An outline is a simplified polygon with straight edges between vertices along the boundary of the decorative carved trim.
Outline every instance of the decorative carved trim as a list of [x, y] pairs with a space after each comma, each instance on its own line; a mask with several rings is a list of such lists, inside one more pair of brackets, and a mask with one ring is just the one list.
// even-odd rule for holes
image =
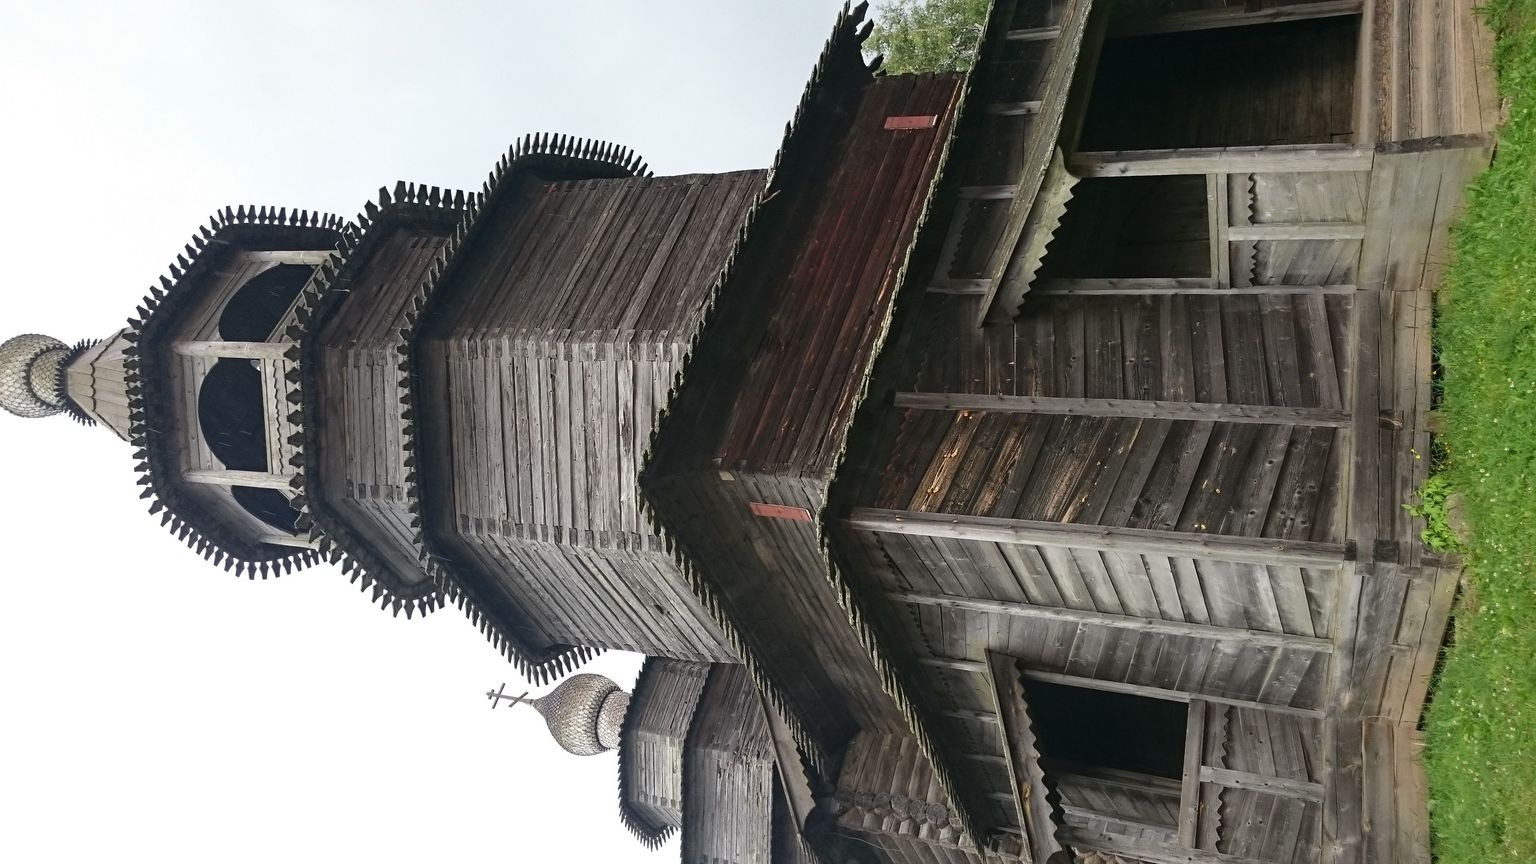
[[[320, 266], [301, 294], [295, 310], [295, 321], [287, 335], [298, 343], [298, 373], [288, 378], [287, 403], [307, 413], [319, 414], [317, 375], [321, 348], [317, 337], [345, 294], [333, 289], [351, 282], [357, 268], [368, 259], [387, 232], [380, 224], [388, 227], [411, 215], [433, 214], [458, 220], [467, 212], [474, 193], [398, 181], [392, 194], [381, 186], [377, 204], [369, 200], [355, 221], [344, 226], [336, 250]], [[318, 424], [309, 423], [288, 440], [296, 451], [290, 462], [296, 472], [295, 479], [302, 503], [298, 527], [317, 543], [322, 557], [339, 567], [361, 591], [371, 591], [370, 601], [397, 615], [427, 614], [445, 605], [443, 596], [428, 579], [416, 590], [397, 579], [366, 542], [357, 539], [344, 520], [328, 506], [316, 483], [320, 445]]]
[[[175, 483], [180, 477], [159, 430], [171, 428], [169, 400], [158, 391], [165, 378], [154, 349], [164, 329], [193, 298], [195, 285], [219, 256], [211, 253], [229, 243], [231, 236], [261, 225], [287, 231], [307, 229], [339, 237], [343, 220], [331, 214], [268, 206], [242, 205], [217, 212], [195, 234], [158, 282], [152, 285], [121, 336], [127, 344], [124, 350], [125, 389], [129, 405], [128, 440], [133, 447], [142, 499], [149, 501], [149, 513], [161, 515], [161, 524], [201, 556], [250, 579], [281, 575], [316, 564], [321, 559], [317, 552], [271, 545], [239, 538], [186, 503]], [[302, 411], [294, 421], [302, 424]]]
[[429, 314], [439, 288], [457, 269], [461, 250], [483, 230], [482, 214], [492, 211], [525, 172], [539, 170], [580, 177], [610, 177], [650, 176], [646, 163], [629, 148], [606, 142], [545, 133], [526, 136], [501, 158], [480, 191], [465, 197], [465, 215], [446, 242], [413, 298], [395, 343], [400, 359], [402, 398], [402, 446], [406, 453], [406, 495], [417, 554], [437, 590], [458, 605], [526, 679], [544, 684], [583, 665], [602, 650], [585, 646], [553, 646], [538, 656], [483, 610], [481, 602], [471, 592], [456, 565], [437, 550], [423, 528], [422, 495], [416, 472], [417, 442], [415, 418], [420, 408], [413, 348], [425, 316]]

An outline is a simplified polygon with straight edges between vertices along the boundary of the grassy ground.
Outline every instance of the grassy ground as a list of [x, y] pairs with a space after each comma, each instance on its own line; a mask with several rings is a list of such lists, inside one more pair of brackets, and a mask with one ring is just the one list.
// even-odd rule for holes
[[1444, 370], [1445, 477], [1464, 497], [1474, 537], [1466, 551], [1468, 586], [1456, 613], [1454, 637], [1428, 716], [1428, 764], [1436, 855], [1442, 864], [1536, 861], [1536, 0], [1492, 0], [1488, 13], [1499, 39], [1497, 59], [1501, 90], [1509, 102], [1509, 122], [1501, 132], [1495, 166], [1472, 187], [1469, 212], [1454, 234], [1455, 258], [1444, 289], [1436, 337]]

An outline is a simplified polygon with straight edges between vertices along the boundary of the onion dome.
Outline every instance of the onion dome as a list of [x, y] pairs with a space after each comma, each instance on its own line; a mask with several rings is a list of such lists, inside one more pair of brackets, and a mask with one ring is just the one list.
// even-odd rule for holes
[[566, 751], [580, 756], [595, 755], [619, 747], [621, 729], [631, 696], [606, 676], [588, 673], [581, 673], [569, 677], [548, 694], [534, 699], [519, 698], [513, 701], [526, 702], [543, 716], [553, 738]]
[[23, 334], [0, 343], [0, 406], [10, 413], [26, 418], [41, 418], [66, 411], [68, 404], [62, 385], [62, 367], [72, 351], [66, 344], [54, 338], [37, 334]]

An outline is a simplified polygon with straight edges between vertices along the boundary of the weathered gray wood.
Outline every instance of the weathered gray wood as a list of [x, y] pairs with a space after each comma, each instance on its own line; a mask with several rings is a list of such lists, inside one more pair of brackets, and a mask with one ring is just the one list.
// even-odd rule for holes
[[986, 666], [988, 674], [988, 694], [1000, 725], [999, 738], [1003, 751], [1003, 758], [1009, 777], [1007, 806], [1012, 810], [1015, 821], [1022, 828], [1029, 825], [1024, 803], [1029, 775], [1027, 761], [1030, 755], [1025, 753], [1019, 730], [1021, 726], [1027, 726], [1028, 720], [1022, 709], [1022, 701], [1016, 692], [1018, 677], [1017, 664], [1014, 658], [988, 651]]
[[316, 548], [317, 543], [306, 538], [274, 532], [268, 532], [257, 537], [256, 542], [288, 547], [310, 549]]
[[961, 187], [958, 191], [958, 195], [963, 199], [976, 200], [1005, 200], [1014, 198], [1018, 192], [1018, 186], [1010, 184], [1000, 185], [972, 186]]
[[318, 266], [330, 259], [333, 253], [328, 250], [280, 250], [270, 251], [254, 250], [242, 252], [244, 259], [251, 261], [277, 263], [302, 264]]
[[1022, 101], [1018, 102], [1002, 102], [987, 104], [986, 109], [988, 113], [1001, 116], [1027, 116], [1039, 113], [1041, 106], [1040, 101]]
[[1358, 286], [1345, 284], [1317, 285], [1272, 285], [1244, 287], [1223, 287], [1216, 279], [1198, 278], [1057, 278], [1037, 280], [1030, 291], [1035, 294], [1062, 295], [1140, 295], [1157, 296], [1164, 295], [1267, 296], [1354, 294]]
[[1233, 242], [1244, 241], [1279, 241], [1283, 240], [1300, 241], [1361, 240], [1365, 235], [1365, 227], [1362, 223], [1339, 222], [1314, 222], [1310, 223], [1265, 223], [1230, 227], [1227, 232], [1228, 239]]
[[981, 411], [1099, 417], [1120, 417], [1169, 420], [1187, 420], [1258, 424], [1280, 424], [1342, 428], [1351, 424], [1351, 413], [1342, 409], [1284, 407], [1280, 406], [1143, 400], [1046, 397], [996, 394], [935, 393], [899, 392], [894, 396], [896, 407], [936, 410]]
[[1363, 0], [1315, 0], [1317, 1], [1256, 8], [1252, 5], [1218, 6], [1213, 8], [1150, 14], [1117, 16], [1112, 23], [1109, 35], [1116, 38], [1203, 30], [1352, 15], [1361, 13]]
[[1335, 565], [1347, 559], [1347, 548], [1339, 544], [1142, 529], [1120, 528], [870, 508], [854, 508], [846, 521], [851, 528], [887, 533], [967, 539], [1003, 543], [1138, 552], [1267, 564]]
[[1232, 285], [1230, 236], [1231, 224], [1229, 209], [1228, 175], [1223, 173], [1207, 174], [1207, 199], [1209, 243], [1211, 260], [1210, 275], [1217, 287], [1228, 288]]
[[1082, 152], [1070, 156], [1068, 169], [1078, 178], [1141, 176], [1156, 176], [1223, 173], [1367, 171], [1371, 168], [1374, 158], [1373, 150], [1347, 145], [1322, 144], [1318, 145], [1276, 145], [1257, 147], [1196, 148], [1134, 151]]
[[927, 290], [933, 293], [963, 296], [981, 296], [986, 294], [989, 289], [991, 279], [944, 279], [936, 281], [929, 286]]
[[[1195, 698], [1215, 703], [1315, 718], [1326, 716], [1323, 710], [1264, 703], [1249, 700], [1237, 699], [1205, 693], [1195, 693], [1086, 677], [1048, 672], [1032, 669], [1025, 669], [1022, 674], [1025, 679], [1148, 697], [1186, 703]], [[933, 658], [926, 658], [922, 662], [926, 663]]]
[[187, 470], [182, 473], [183, 480], [192, 483], [225, 486], [240, 486], [281, 490], [286, 491], [291, 489], [292, 475], [249, 471], [221, 470]]
[[1230, 788], [1247, 789], [1322, 803], [1324, 799], [1324, 788], [1322, 784], [1268, 776], [1235, 770], [1205, 766], [1200, 770], [1200, 781]]
[[281, 342], [239, 342], [217, 341], [179, 341], [172, 344], [173, 352], [179, 356], [242, 359], [280, 360], [292, 344]]
[[1191, 699], [1187, 713], [1183, 772], [1181, 784], [1178, 836], [1180, 845], [1193, 848], [1196, 844], [1200, 819], [1200, 788], [1207, 707], [1205, 700]]
[[1068, 827], [1061, 830], [1058, 836], [1068, 845], [1080, 849], [1097, 851], [1154, 864], [1274, 864], [1254, 859], [1181, 847], [1176, 845], [1149, 840], [1129, 841], [1123, 838], [1096, 835]]
[[1021, 42], [1034, 41], [1048, 41], [1057, 39], [1061, 33], [1061, 28], [1057, 26], [1047, 26], [1049, 27], [1026, 28], [1008, 30], [1005, 38], [1009, 41]]
[[1125, 615], [1119, 615], [1066, 608], [1059, 608], [979, 598], [903, 592], [888, 592], [886, 596], [895, 602], [949, 607], [979, 612], [1100, 626], [1205, 639], [1231, 640], [1247, 644], [1294, 648], [1319, 653], [1332, 653], [1333, 647], [1331, 640], [1276, 632], [1230, 628]]

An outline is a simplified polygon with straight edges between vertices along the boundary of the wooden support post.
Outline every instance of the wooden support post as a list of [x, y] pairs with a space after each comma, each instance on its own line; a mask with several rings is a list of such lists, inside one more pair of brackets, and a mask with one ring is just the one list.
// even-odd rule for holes
[[1342, 428], [1351, 425], [1353, 415], [1346, 409], [1298, 408], [1276, 406], [1142, 400], [1047, 397], [957, 393], [901, 392], [893, 396], [896, 407], [931, 410], [968, 411], [1201, 421], [1256, 424], [1316, 426]]
[[988, 652], [986, 667], [989, 681], [988, 694], [999, 722], [997, 726], [1000, 742], [1009, 776], [1009, 788], [1012, 792], [1010, 806], [1017, 823], [1022, 828], [1029, 824], [1024, 808], [1024, 798], [1028, 784], [1024, 755], [1019, 749], [1019, 727], [1028, 722], [1016, 709], [1018, 700], [1015, 692], [1019, 675], [1016, 660], [1010, 656]]
[[1245, 789], [1320, 803], [1324, 802], [1324, 788], [1321, 784], [1218, 768], [1203, 765], [1200, 771], [1200, 781], [1230, 788]]
[[1232, 284], [1231, 271], [1230, 225], [1228, 187], [1228, 175], [1223, 173], [1207, 174], [1208, 231], [1211, 260], [1211, 276], [1219, 288], [1230, 288]]
[[181, 479], [191, 483], [224, 486], [238, 486], [282, 490], [290, 489], [291, 476], [264, 472], [223, 470], [184, 470]]
[[1110, 627], [1208, 640], [1228, 640], [1247, 644], [1293, 649], [1318, 653], [1332, 653], [1333, 643], [1329, 639], [1272, 632], [1241, 629], [1055, 607], [1040, 606], [1024, 603], [956, 596], [900, 592], [888, 592], [886, 596], [895, 602], [942, 607], [1052, 621]]
[[1179, 845], [1193, 849], [1197, 843], [1200, 814], [1200, 773], [1202, 768], [1207, 703], [1199, 699], [1190, 699], [1187, 715], [1183, 771], [1181, 786], [1178, 831]]
[[285, 352], [291, 347], [291, 343], [274, 342], [184, 341], [172, 343], [173, 352], [181, 356], [238, 359], [282, 360]]
[[1374, 150], [1343, 144], [1316, 144], [1312, 145], [1276, 145], [1256, 147], [1197, 148], [1131, 151], [1079, 152], [1068, 158], [1068, 169], [1078, 178], [1107, 177], [1230, 174], [1268, 172], [1355, 172], [1371, 170], [1374, 158]]
[[855, 507], [845, 522], [851, 528], [882, 533], [942, 537], [1000, 543], [1108, 550], [1279, 565], [1336, 567], [1348, 558], [1346, 546], [1340, 544], [1084, 525]]

